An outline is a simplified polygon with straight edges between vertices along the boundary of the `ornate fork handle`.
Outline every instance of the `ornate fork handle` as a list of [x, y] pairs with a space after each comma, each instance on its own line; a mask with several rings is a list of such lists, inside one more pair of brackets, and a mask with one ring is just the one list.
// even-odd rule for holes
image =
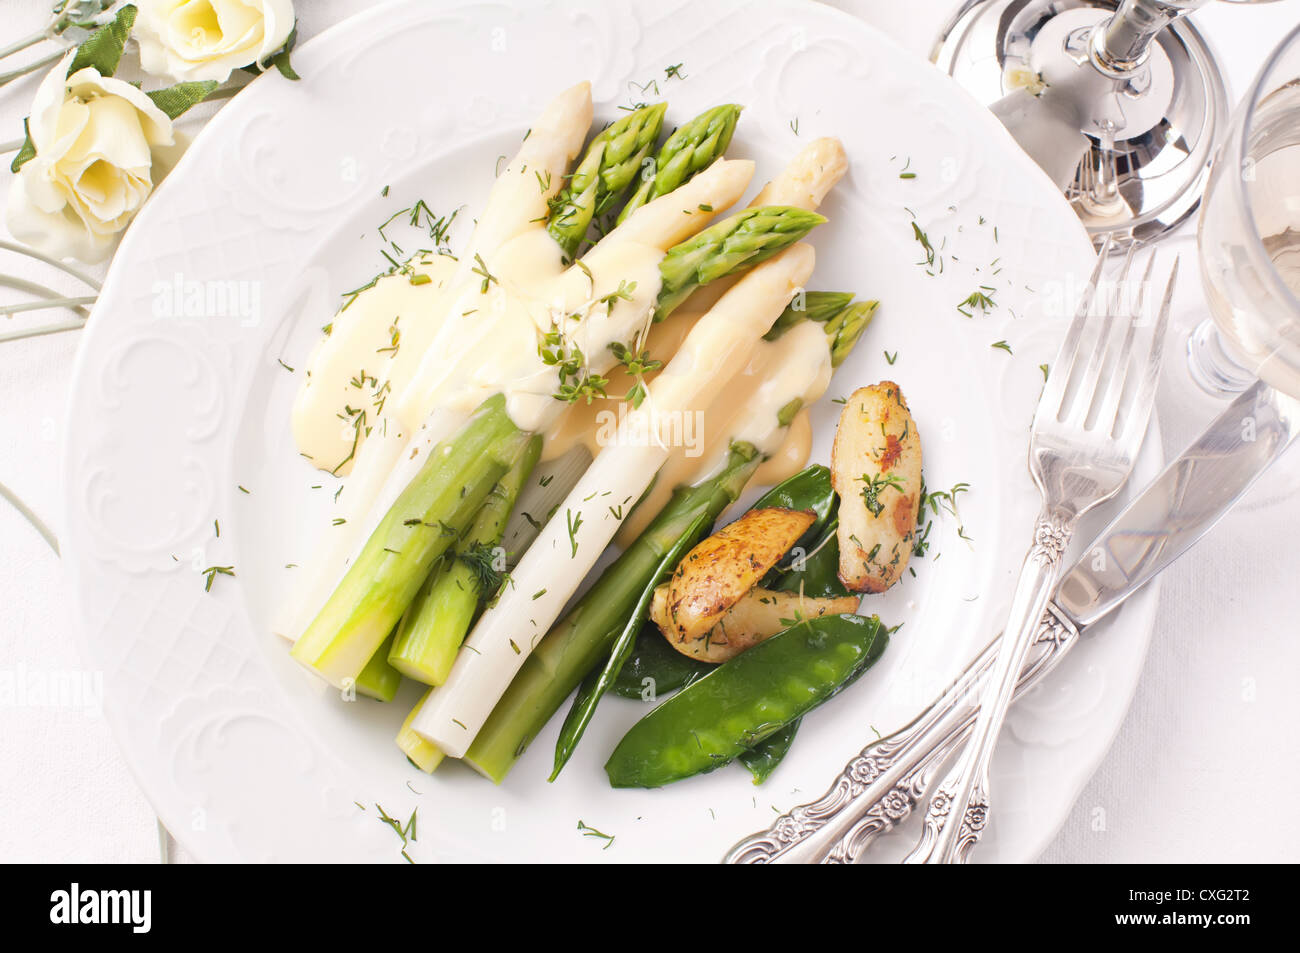
[[[851, 761], [822, 798], [794, 808], [777, 818], [770, 828], [741, 840], [725, 856], [724, 863], [848, 863], [856, 861], [875, 837], [905, 820], [928, 788], [937, 770], [970, 733], [979, 711], [979, 689], [996, 656], [1000, 639], [995, 638], [936, 701], [903, 729], [866, 747]], [[1032, 650], [1024, 666], [1016, 691], [1017, 698], [1054, 667], [1078, 638], [1078, 630], [1051, 604], [1040, 618]]]
[[1013, 699], [1020, 672], [1036, 640], [1037, 623], [1045, 607], [1078, 516], [1072, 510], [1047, 507], [1035, 526], [1035, 542], [1026, 557], [1011, 605], [1008, 621], [979, 703], [979, 711], [968, 746], [931, 797], [926, 813], [922, 837], [915, 849], [904, 859], [904, 863], [962, 863], [981, 837], [987, 822], [989, 807], [989, 767], [1005, 716]]

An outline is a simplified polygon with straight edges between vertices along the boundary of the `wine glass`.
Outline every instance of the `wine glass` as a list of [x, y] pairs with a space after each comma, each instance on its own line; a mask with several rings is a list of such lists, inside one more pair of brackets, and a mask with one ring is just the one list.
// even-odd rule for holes
[[1209, 393], [1229, 397], [1259, 380], [1300, 399], [1300, 28], [1296, 27], [1270, 56], [1237, 110], [1213, 164], [1199, 220], [1198, 241], [1202, 280], [1212, 316], [1192, 333], [1188, 346], [1191, 375]]

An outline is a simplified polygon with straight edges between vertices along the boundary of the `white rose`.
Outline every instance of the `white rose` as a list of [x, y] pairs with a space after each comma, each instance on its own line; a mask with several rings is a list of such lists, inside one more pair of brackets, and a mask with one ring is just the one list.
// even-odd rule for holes
[[6, 222], [15, 237], [48, 254], [95, 262], [110, 254], [120, 233], [150, 195], [156, 183], [177, 158], [180, 150], [169, 117], [136, 87], [87, 67], [66, 77], [74, 52], [70, 52], [39, 86], [27, 127], [36, 155], [21, 166], [10, 189]]
[[262, 61], [283, 46], [293, 28], [295, 18], [292, 0], [136, 0], [138, 11], [133, 34], [139, 45], [141, 65], [149, 74], [170, 76], [178, 81], [227, 80], [232, 71]]

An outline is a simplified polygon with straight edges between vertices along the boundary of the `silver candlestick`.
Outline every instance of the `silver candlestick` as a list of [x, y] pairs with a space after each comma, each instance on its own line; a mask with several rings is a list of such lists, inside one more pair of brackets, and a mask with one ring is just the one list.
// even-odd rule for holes
[[1184, 16], [1206, 0], [1125, 0], [1117, 5], [1106, 0], [967, 0], [948, 22], [933, 52], [934, 61], [995, 112], [1019, 142], [1061, 188], [1098, 244], [1109, 237], [1119, 245], [1157, 240], [1195, 212], [1228, 106], [1223, 80], [1202, 37]]

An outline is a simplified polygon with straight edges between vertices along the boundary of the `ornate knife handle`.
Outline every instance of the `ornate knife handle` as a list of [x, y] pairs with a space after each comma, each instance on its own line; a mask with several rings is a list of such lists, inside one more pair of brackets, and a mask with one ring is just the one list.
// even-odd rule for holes
[[[978, 715], [981, 683], [996, 658], [1000, 636], [989, 643], [939, 699], [901, 730], [866, 747], [854, 758], [820, 799], [794, 808], [777, 818], [770, 828], [741, 840], [725, 855], [723, 863], [745, 864], [776, 863], [855, 863], [875, 837], [905, 820], [922, 797], [948, 756], [966, 740]], [[1015, 695], [1019, 697], [1058, 663], [1080, 634], [1066, 616], [1050, 604], [1039, 621], [1032, 649], [1021, 672]]]

